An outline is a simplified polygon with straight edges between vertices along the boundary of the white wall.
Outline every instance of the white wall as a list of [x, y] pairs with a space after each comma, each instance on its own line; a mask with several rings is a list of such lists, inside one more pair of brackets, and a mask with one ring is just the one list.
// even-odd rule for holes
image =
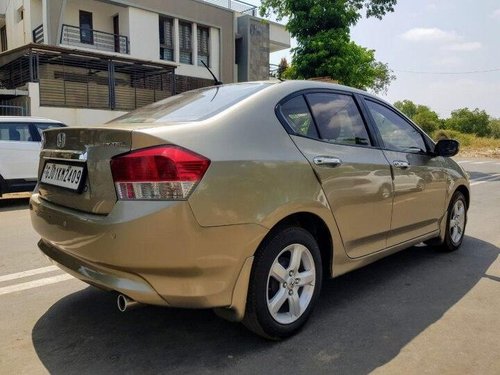
[[77, 108], [49, 107], [40, 107], [39, 92], [39, 83], [28, 83], [28, 90], [31, 104], [31, 116], [40, 117], [57, 120], [62, 122], [69, 126], [81, 126], [103, 124], [126, 113], [122, 111], [101, 110]]
[[[8, 48], [11, 49], [30, 43], [32, 39], [32, 30], [30, 14], [31, 4], [31, 0], [12, 0], [6, 4], [5, 17], [7, 36], [7, 40]], [[24, 7], [24, 19], [18, 22], [18, 10], [20, 7]]]
[[39, 26], [43, 23], [43, 15], [42, 0], [31, 0], [31, 23], [32, 29], [34, 29]]
[[129, 8], [129, 22], [130, 44], [130, 53], [132, 57], [147, 60], [159, 60], [159, 14], [135, 8]]
[[[114, 16], [124, 9], [124, 8], [96, 1], [80, 0], [67, 0], [67, 2], [64, 14], [63, 23], [74, 26], [79, 27], [79, 10], [91, 12], [93, 16], [93, 28], [96, 30], [111, 33], [113, 33], [113, 16]], [[126, 35], [120, 30], [121, 35]]]

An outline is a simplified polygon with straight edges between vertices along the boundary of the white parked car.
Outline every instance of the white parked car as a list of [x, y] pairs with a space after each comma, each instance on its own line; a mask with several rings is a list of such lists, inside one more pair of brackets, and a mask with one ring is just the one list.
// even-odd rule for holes
[[8, 193], [30, 191], [34, 189], [37, 179], [39, 156], [41, 146], [42, 132], [47, 129], [57, 127], [63, 127], [67, 126], [58, 121], [40, 118], [26, 117], [14, 117], [0, 116], [0, 197], [4, 194]]

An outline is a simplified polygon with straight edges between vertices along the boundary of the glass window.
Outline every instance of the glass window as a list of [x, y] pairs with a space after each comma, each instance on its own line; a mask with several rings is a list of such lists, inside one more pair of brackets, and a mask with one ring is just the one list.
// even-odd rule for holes
[[192, 64], [192, 24], [185, 22], [179, 22], [179, 35], [180, 59], [180, 63], [188, 64]]
[[209, 65], [209, 28], [200, 26], [198, 26], [197, 30], [198, 52], [198, 62], [197, 62], [199, 66], [203, 66], [202, 61], [206, 62], [204, 63]]
[[310, 112], [303, 96], [301, 95], [293, 98], [281, 105], [280, 109], [281, 113], [294, 132], [298, 134], [313, 138], [318, 139], [319, 137]]
[[93, 25], [93, 18], [92, 13], [80, 10], [79, 13], [80, 35], [80, 42], [84, 44], [94, 44]]
[[174, 55], [173, 32], [173, 19], [170, 18], [160, 17], [159, 22], [160, 44], [160, 60], [174, 61]]
[[61, 127], [61, 125], [60, 124], [48, 123], [34, 123], [35, 126], [41, 138], [42, 136], [43, 131], [48, 129], [57, 127]]
[[393, 111], [384, 106], [372, 101], [366, 100], [366, 103], [371, 114], [378, 129], [386, 148], [397, 151], [406, 152], [415, 152], [426, 151], [426, 146], [422, 136], [419, 131], [400, 116]]
[[8, 49], [7, 40], [6, 26], [2, 26], [0, 29], [0, 36], [1, 50], [2, 52], [7, 50]]
[[312, 113], [317, 124], [321, 139], [329, 142], [343, 144], [370, 145], [371, 143], [365, 125], [354, 100], [351, 96], [347, 95], [332, 93], [316, 93], [306, 95], [311, 107]]
[[242, 83], [200, 89], [186, 92], [168, 98], [139, 109], [109, 122], [130, 123], [155, 122], [179, 122], [200, 121], [211, 117], [272, 84], [273, 83]]
[[0, 140], [3, 141], [25, 141], [23, 142], [33, 141], [29, 129], [29, 124], [17, 123], [0, 123]]

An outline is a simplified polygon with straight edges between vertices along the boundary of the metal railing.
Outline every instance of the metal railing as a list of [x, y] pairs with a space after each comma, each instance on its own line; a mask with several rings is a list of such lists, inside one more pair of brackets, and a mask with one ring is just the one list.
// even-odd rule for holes
[[129, 42], [127, 36], [109, 33], [92, 29], [82, 28], [64, 24], [62, 27], [61, 38], [60, 43], [73, 46], [77, 46], [94, 49], [99, 51], [116, 52], [124, 54], [129, 54]]
[[43, 24], [41, 24], [33, 30], [33, 42], [38, 44], [42, 44], [44, 41], [44, 31]]
[[258, 7], [252, 4], [247, 3], [243, 1], [235, 0], [204, 0], [205, 2], [213, 4], [233, 10], [239, 13], [252, 15], [253, 17], [258, 16]]

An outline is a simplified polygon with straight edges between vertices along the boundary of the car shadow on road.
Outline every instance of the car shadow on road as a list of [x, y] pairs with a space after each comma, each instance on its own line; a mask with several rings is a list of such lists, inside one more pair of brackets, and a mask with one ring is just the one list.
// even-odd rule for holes
[[4, 198], [0, 199], [0, 213], [3, 212], [22, 210], [27, 209], [29, 206], [29, 197], [22, 197], [20, 198]]
[[462, 249], [454, 253], [443, 254], [426, 247], [413, 247], [350, 274], [325, 282], [319, 304], [308, 325], [296, 336], [282, 342], [267, 342], [247, 331], [241, 324], [229, 323], [217, 318], [211, 311], [170, 309], [153, 307], [145, 307], [124, 314], [117, 312], [113, 295], [90, 287], [60, 299], [37, 321], [32, 332], [32, 340], [39, 358], [51, 374], [93, 373], [271, 373], [333, 373], [366, 374], [394, 358], [406, 344], [439, 319], [470, 290], [485, 274], [500, 252], [498, 247], [475, 238], [466, 237]]

